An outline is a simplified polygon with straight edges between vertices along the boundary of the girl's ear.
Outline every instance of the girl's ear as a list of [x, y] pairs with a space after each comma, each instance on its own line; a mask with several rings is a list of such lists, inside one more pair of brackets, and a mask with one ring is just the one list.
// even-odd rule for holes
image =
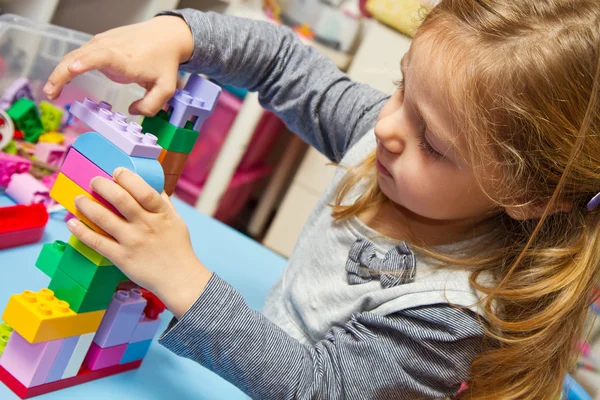
[[[518, 220], [538, 219], [541, 218], [547, 206], [547, 202], [542, 203], [538, 202], [522, 206], [517, 206], [505, 207], [505, 212], [512, 218]], [[571, 212], [573, 205], [571, 201], [558, 201], [553, 206], [548, 215], [550, 215], [561, 212]]]

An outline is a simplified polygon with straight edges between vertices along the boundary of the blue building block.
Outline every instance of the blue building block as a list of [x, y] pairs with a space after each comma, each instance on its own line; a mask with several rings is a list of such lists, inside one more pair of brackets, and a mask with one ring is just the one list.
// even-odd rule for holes
[[151, 345], [152, 340], [143, 341], [134, 343], [129, 343], [121, 360], [119, 364], [124, 364], [129, 362], [143, 359], [146, 355]]
[[68, 364], [72, 356], [76, 346], [79, 340], [80, 336], [74, 336], [65, 338], [60, 349], [58, 354], [46, 379], [46, 383], [53, 382], [62, 379], [63, 375]]
[[109, 175], [118, 167], [123, 167], [128, 169], [139, 175], [152, 187], [160, 193], [163, 189], [164, 185], [164, 172], [158, 160], [148, 158], [132, 157], [128, 155], [108, 140], [96, 132], [89, 132], [82, 135], [76, 139], [72, 146], [75, 149]]

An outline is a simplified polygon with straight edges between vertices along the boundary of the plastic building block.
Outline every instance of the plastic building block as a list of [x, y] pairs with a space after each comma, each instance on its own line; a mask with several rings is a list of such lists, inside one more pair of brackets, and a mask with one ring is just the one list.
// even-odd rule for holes
[[62, 344], [51, 367], [49, 372], [44, 383], [52, 382], [61, 379], [74, 350], [79, 340], [79, 336], [67, 337], [69, 338], [62, 339]]
[[146, 318], [153, 319], [158, 319], [159, 315], [167, 308], [162, 301], [153, 293], [146, 289], [140, 289], [144, 298], [147, 300], [147, 305], [144, 310], [144, 314]]
[[105, 172], [112, 176], [112, 174], [117, 167], [124, 167], [138, 174], [152, 187], [159, 192], [162, 192], [164, 181], [164, 173], [158, 160], [154, 159], [135, 157], [129, 156], [105, 138], [95, 132], [89, 132], [80, 136], [73, 144], [73, 148], [78, 151]]
[[138, 124], [134, 122], [128, 123], [125, 115], [119, 112], [113, 114], [111, 111], [112, 106], [106, 102], [97, 103], [93, 100], [89, 98], [85, 98], [83, 102], [75, 101], [70, 108], [70, 113], [78, 118], [112, 143], [128, 155], [138, 157], [156, 159], [160, 153], [162, 149], [157, 143], [157, 139], [155, 135], [142, 133], [142, 127]]
[[54, 184], [58, 175], [58, 172], [55, 172], [54, 174], [48, 175], [43, 176], [41, 180], [40, 181], [42, 184], [50, 190]]
[[88, 291], [101, 292], [109, 291], [114, 291], [121, 279], [122, 275], [119, 269], [115, 265], [103, 266], [98, 266], [93, 263], [67, 243], [64, 253], [58, 265], [59, 269]]
[[84, 156], [75, 149], [71, 149], [65, 159], [60, 172], [79, 186], [85, 190], [106, 207], [115, 213], [121, 215], [112, 205], [99, 195], [93, 191], [90, 185], [92, 178], [100, 176], [113, 181], [113, 178]]
[[43, 235], [45, 227], [49, 217], [45, 206], [40, 204], [35, 204], [31, 205], [20, 205], [4, 207], [0, 207], [0, 249], [22, 245], [39, 241]]
[[129, 343], [134, 343], [148, 340], [152, 340], [158, 330], [161, 323], [161, 319], [152, 319], [142, 316], [139, 321], [132, 335], [129, 340]]
[[42, 100], [39, 104], [40, 118], [45, 132], [50, 132], [55, 131], [60, 128], [62, 117], [63, 112], [61, 109], [46, 101]]
[[19, 78], [14, 81], [4, 92], [0, 101], [0, 108], [3, 110], [7, 110], [17, 100], [24, 97], [33, 101], [34, 99], [29, 80], [26, 78]]
[[45, 163], [55, 166], [60, 166], [66, 154], [67, 150], [65, 146], [59, 144], [53, 143], [38, 143], [35, 150], [34, 155], [40, 160]]
[[179, 174], [168, 174], [170, 175], [165, 175], [165, 181], [164, 190], [166, 194], [170, 196], [174, 193], [178, 183], [180, 176]]
[[35, 103], [30, 99], [23, 97], [15, 102], [7, 111], [8, 114], [12, 119], [17, 129], [21, 130], [25, 136], [25, 140], [29, 142], [36, 142], [44, 130], [40, 119], [38, 113]]
[[4, 110], [0, 110], [0, 150], [4, 149], [10, 144], [14, 137], [14, 133], [15, 129], [12, 120]]
[[65, 379], [73, 377], [77, 375], [81, 368], [84, 360], [93, 342], [93, 338], [96, 333], [89, 333], [84, 335], [77, 337], [77, 341], [76, 345], [66, 366], [62, 375], [61, 379]]
[[[88, 291], [66, 274], [58, 267], [48, 287], [50, 290], [54, 291], [57, 297], [69, 303], [72, 310], [83, 315], [101, 311], [103, 316], [104, 312], [110, 303], [115, 288], [111, 288], [107, 286]], [[96, 331], [101, 322], [99, 319], [98, 323], [94, 329], [79, 333], [80, 334]]]
[[62, 144], [64, 140], [65, 135], [59, 132], [46, 132], [41, 135], [38, 140], [38, 143], [49, 143]]
[[189, 122], [182, 128], [177, 127], [169, 123], [169, 114], [165, 111], [161, 109], [155, 116], [143, 118], [142, 126], [144, 131], [152, 132], [158, 139], [158, 144], [165, 150], [186, 153], [190, 154], [199, 135], [198, 131], [193, 130], [193, 122]]
[[0, 365], [14, 377], [21, 382], [24, 386], [29, 387], [40, 385], [45, 382], [63, 343], [65, 339], [59, 339], [32, 344], [27, 342], [18, 332], [13, 332], [0, 361]]
[[113, 298], [97, 331], [94, 339], [94, 343], [102, 348], [106, 348], [128, 343], [134, 332], [137, 326], [143, 311], [148, 302], [142, 297], [142, 293], [137, 289], [133, 289], [128, 292], [119, 290], [114, 294]]
[[93, 343], [90, 348], [83, 363], [89, 370], [93, 371], [109, 367], [115, 365], [121, 364], [121, 360], [127, 348], [127, 344], [104, 348], [102, 348]]
[[169, 100], [169, 104], [172, 108], [172, 112], [169, 120], [170, 124], [181, 128], [185, 126], [191, 116], [196, 117], [193, 128], [194, 130], [199, 131], [203, 123], [212, 112], [216, 104], [222, 89], [217, 85], [197, 75], [191, 75], [188, 80], [184, 88], [176, 90], [174, 96]]
[[185, 164], [190, 154], [184, 153], [180, 153], [172, 151], [163, 150], [161, 154], [158, 159], [162, 166], [165, 175], [181, 175], [182, 172], [185, 166]]
[[31, 162], [28, 160], [22, 157], [6, 153], [0, 152], [0, 186], [8, 186], [10, 179], [13, 174], [22, 173], [28, 172], [31, 166]]
[[4, 323], [0, 324], [0, 358], [6, 346], [13, 331], [13, 329], [8, 325]]
[[102, 234], [106, 234], [102, 229], [87, 218], [75, 207], [75, 198], [80, 195], [83, 195], [96, 202], [101, 204], [98, 200], [93, 197], [90, 193], [76, 184], [71, 180], [61, 173], [60, 172], [50, 192], [51, 197], [91, 228]]
[[147, 340], [139, 342], [131, 343], [127, 344], [127, 347], [121, 359], [120, 363], [123, 364], [138, 360], [142, 360], [146, 355], [151, 345], [152, 340]]
[[113, 265], [112, 262], [92, 249], [84, 243], [79, 240], [76, 236], [72, 235], [69, 239], [68, 243], [82, 255], [97, 266], [106, 266]]
[[83, 367], [76, 376], [41, 385], [28, 388], [23, 385], [9, 373], [5, 369], [0, 366], [0, 381], [2, 382], [21, 399], [25, 399], [45, 394], [70, 387], [117, 374], [136, 369], [141, 365], [142, 361], [138, 360], [130, 363], [117, 365], [95, 371], [91, 371]]
[[44, 244], [36, 262], [35, 266], [51, 278], [52, 278], [57, 268], [59, 263], [63, 256], [65, 251], [66, 245], [64, 242], [57, 240], [53, 243]]
[[25, 291], [21, 294], [12, 295], [1, 318], [30, 343], [36, 343], [85, 334], [96, 331], [104, 314], [104, 310], [78, 314], [69, 308], [69, 303], [56, 298], [53, 291], [49, 289], [41, 289], [40, 292]]
[[28, 173], [22, 173], [20, 174], [14, 174], [11, 179], [6, 189], [6, 195], [13, 199], [16, 203], [23, 204], [36, 204], [40, 203], [49, 206], [51, 201], [48, 188], [34, 177]]

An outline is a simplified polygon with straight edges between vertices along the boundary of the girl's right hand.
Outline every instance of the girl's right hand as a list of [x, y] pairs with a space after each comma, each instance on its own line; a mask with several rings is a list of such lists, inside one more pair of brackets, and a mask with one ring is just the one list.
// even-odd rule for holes
[[59, 96], [63, 87], [75, 77], [90, 70], [98, 70], [112, 80], [119, 83], [136, 83], [148, 90], [143, 98], [136, 101], [129, 107], [129, 113], [151, 116], [157, 113], [173, 94], [176, 88], [178, 67], [180, 63], [186, 62], [191, 57], [193, 50], [193, 37], [187, 24], [182, 18], [175, 16], [159, 16], [145, 22], [113, 29], [95, 36], [81, 47], [64, 56], [50, 76], [43, 92], [52, 100]]

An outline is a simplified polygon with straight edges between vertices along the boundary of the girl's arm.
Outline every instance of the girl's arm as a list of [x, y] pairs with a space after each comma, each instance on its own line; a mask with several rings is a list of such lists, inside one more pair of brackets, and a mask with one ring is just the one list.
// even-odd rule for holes
[[303, 345], [293, 339], [259, 313], [249, 308], [238, 292], [214, 274], [203, 293], [178, 322], [175, 318], [160, 340], [162, 344], [177, 354], [198, 362], [234, 384], [254, 399], [408, 399], [453, 396], [457, 391], [461, 383], [468, 379], [471, 361], [481, 348], [483, 331], [474, 314], [469, 311], [453, 308], [446, 304], [406, 310], [392, 315], [384, 316], [368, 313], [355, 314], [345, 325], [332, 328], [325, 339], [311, 345]]

